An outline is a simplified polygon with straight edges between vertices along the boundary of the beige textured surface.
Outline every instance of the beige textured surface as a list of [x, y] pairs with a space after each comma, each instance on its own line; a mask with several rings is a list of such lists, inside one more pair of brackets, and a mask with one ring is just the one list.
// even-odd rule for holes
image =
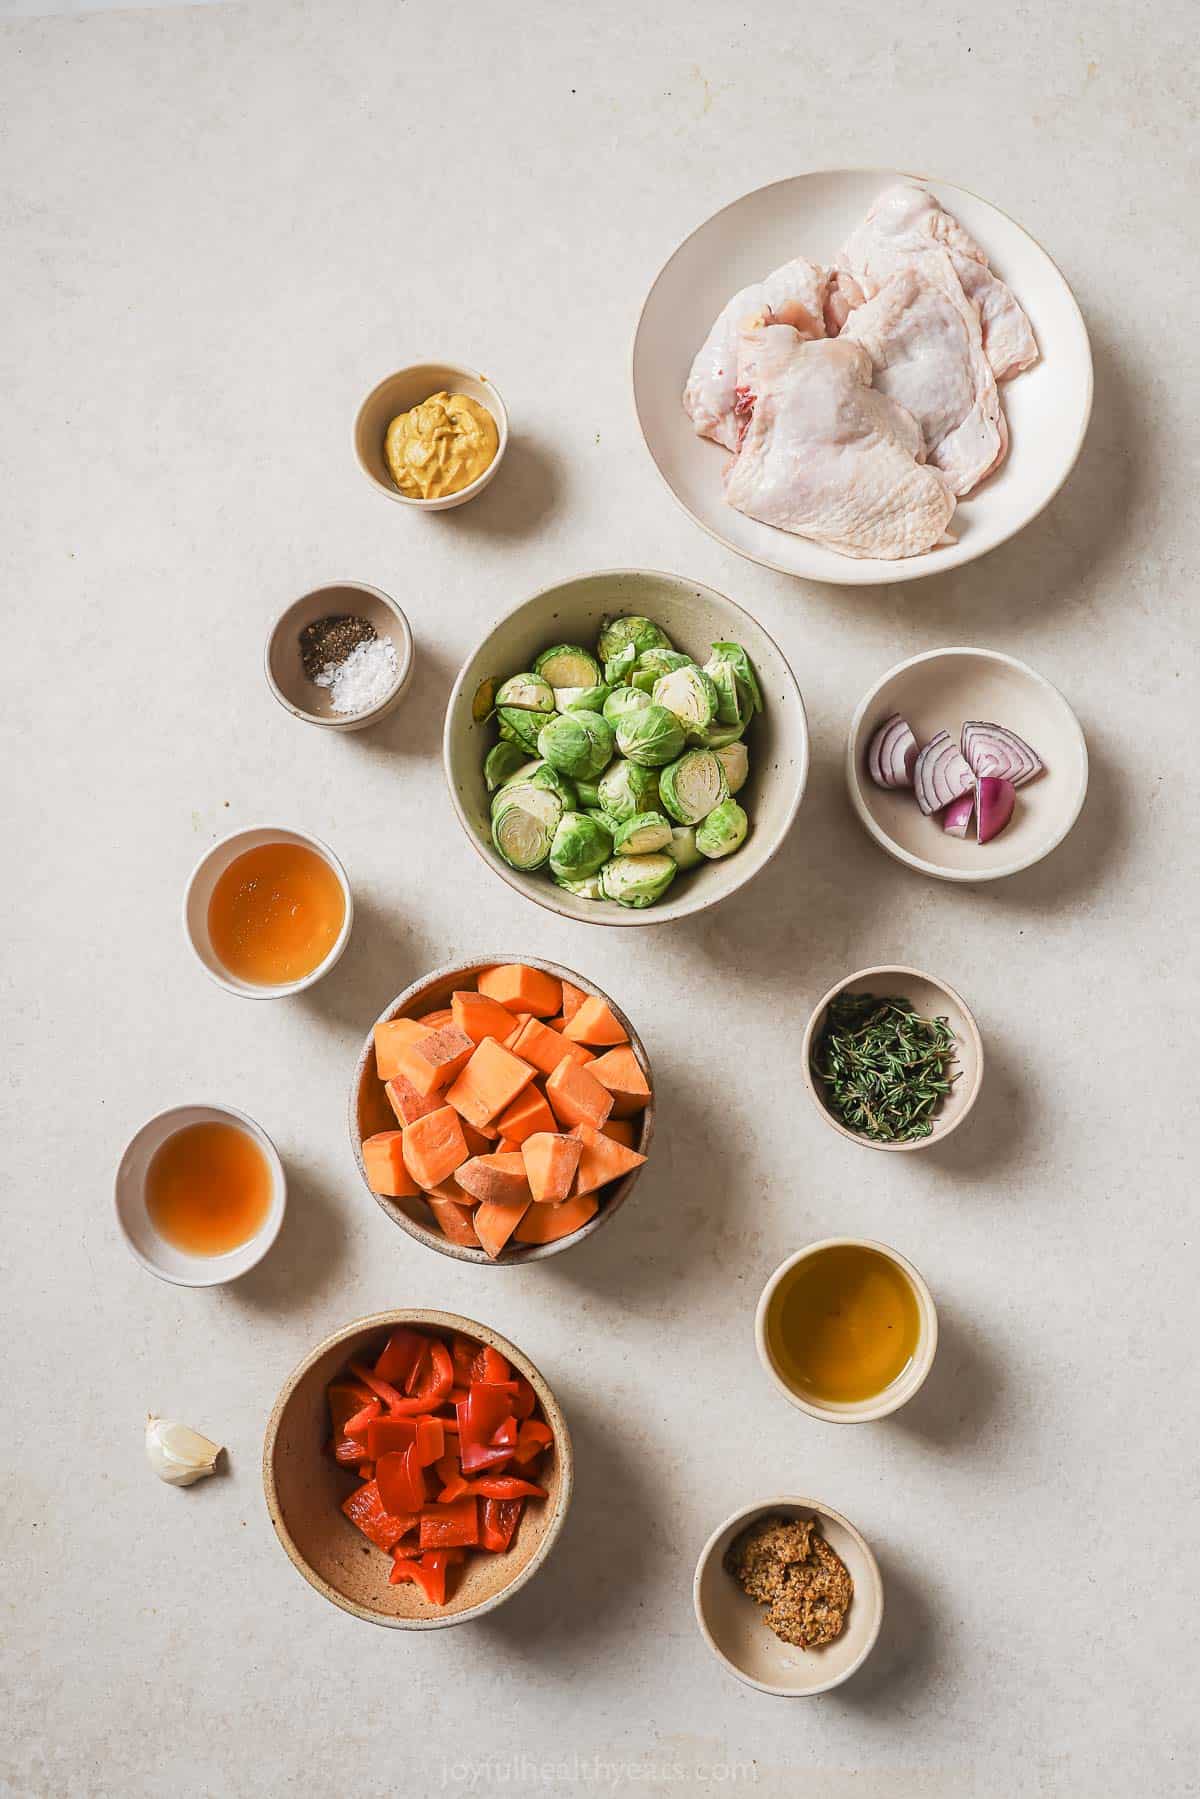
[[[4, 950], [3, 1777], [18, 1796], [367, 1796], [469, 1791], [457, 1763], [515, 1763], [508, 1793], [604, 1792], [552, 1769], [600, 1760], [682, 1769], [665, 1790], [728, 1793], [713, 1764], [753, 1764], [739, 1785], [781, 1799], [977, 1799], [1191, 1790], [1197, 1743], [1183, 1670], [1195, 1651], [1195, 1368], [1193, 976], [1196, 410], [1192, 22], [1182, 3], [1021, 11], [857, 0], [818, 21], [776, 1], [746, 13], [706, 0], [581, 10], [322, 1], [22, 19], [4, 28], [3, 577], [8, 858]], [[790, 583], [724, 554], [670, 502], [637, 439], [625, 371], [639, 299], [671, 246], [724, 199], [806, 166], [899, 160], [946, 171], [1019, 217], [1059, 258], [1087, 315], [1098, 365], [1095, 416], [1080, 465], [1056, 504], [1017, 541], [949, 578], [857, 594]], [[811, 786], [789, 844], [753, 887], [710, 915], [648, 932], [585, 932], [488, 880], [447, 805], [438, 749], [443, 701], [458, 662], [494, 617], [537, 586], [618, 560], [693, 574], [755, 611], [795, 666], [814, 726]], [[262, 1429], [281, 1380], [315, 1341], [350, 1318], [409, 1302], [481, 1315], [528, 1351], [563, 1403], [576, 1445], [576, 1498], [546, 1571], [489, 1622], [410, 1641], [341, 1615], [300, 1582], [273, 1540], [258, 1481]], [[407, 1240], [360, 1189], [344, 1134], [346, 1085], [364, 1025], [423, 969], [499, 942], [580, 967], [637, 1016], [657, 1073], [662, 1132], [635, 1201], [588, 1246], [525, 1270], [463, 1269]], [[1090, 801], [1066, 844], [1029, 873], [973, 891], [933, 885], [890, 861], [851, 816], [840, 770], [845, 727], [866, 686], [905, 654], [963, 640], [1013, 651], [1063, 687], [1093, 751]], [[746, 1691], [711, 1658], [692, 1619], [690, 1575], [707, 1534], [736, 1507], [784, 1490], [815, 1494], [853, 1519], [881, 1558], [888, 1612], [871, 1662], [842, 1691], [799, 1708]], [[795, 1050], [809, 1009], [841, 972], [894, 958], [934, 970], [968, 997], [988, 1045], [988, 1081], [973, 1119], [940, 1153], [872, 1158], [825, 1127], [802, 1092]], [[938, 1296], [943, 1341], [927, 1387], [896, 1419], [846, 1432], [795, 1415], [757, 1368], [751, 1312], [766, 1274], [799, 1243], [839, 1231], [885, 1239], [913, 1258]], [[167, 1103], [225, 1097], [264, 1122], [290, 1166], [291, 1206], [273, 1256], [232, 1290], [184, 1294], [146, 1277], [121, 1244], [110, 1213], [111, 1171], [132, 1129]], [[353, 942], [329, 982], [286, 1004], [241, 1003], [208, 982], [181, 940], [180, 889], [201, 848], [227, 829], [271, 817], [313, 830], [344, 857], [360, 905]], [[514, 435], [500, 478], [459, 512], [417, 517], [371, 492], [351, 454], [353, 411], [379, 372], [427, 354], [478, 362], [509, 401]], [[287, 717], [264, 686], [262, 637], [286, 598], [346, 576], [396, 594], [419, 642], [407, 701], [379, 731], [332, 739]], [[229, 1473], [184, 1492], [161, 1487], [141, 1460], [145, 1412], [172, 1413], [229, 1445]], [[404, 148], [407, 122], [448, 117], [447, 85], [494, 141], [448, 129], [424, 155]], [[1138, 1630], [1113, 1587], [1140, 1519]], [[1036, 1558], [1037, 1605], [1013, 1601]]]

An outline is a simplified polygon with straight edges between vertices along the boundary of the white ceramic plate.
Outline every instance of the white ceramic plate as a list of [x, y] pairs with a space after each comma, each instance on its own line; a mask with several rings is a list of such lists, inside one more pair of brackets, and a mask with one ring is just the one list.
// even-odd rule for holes
[[[669, 489], [693, 519], [718, 540], [756, 563], [796, 576], [851, 586], [903, 582], [968, 563], [1018, 532], [1050, 502], [1070, 473], [1083, 443], [1092, 404], [1092, 361], [1086, 328], [1067, 282], [1048, 254], [1014, 221], [978, 196], [936, 177], [883, 169], [816, 172], [779, 181], [727, 205], [687, 238], [660, 272], [644, 305], [634, 342], [632, 371], [635, 407], [648, 448]], [[958, 507], [951, 523], [955, 544], [904, 560], [855, 559], [748, 518], [724, 502], [721, 478], [728, 453], [696, 435], [680, 400], [691, 362], [712, 323], [733, 293], [800, 253], [828, 264], [881, 189], [903, 179], [925, 184], [981, 245], [996, 273], [1008, 282], [1031, 319], [1041, 351], [1039, 364], [1001, 387], [1011, 436], [1010, 453], [998, 474]]]

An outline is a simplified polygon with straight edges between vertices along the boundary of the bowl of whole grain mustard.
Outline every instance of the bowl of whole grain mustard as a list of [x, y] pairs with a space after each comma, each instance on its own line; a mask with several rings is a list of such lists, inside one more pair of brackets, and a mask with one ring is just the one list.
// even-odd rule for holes
[[378, 382], [360, 406], [354, 426], [354, 449], [359, 466], [375, 488], [393, 501], [430, 512], [458, 507], [481, 493], [495, 476], [508, 443], [508, 414], [497, 390], [487, 376], [460, 365], [432, 362], [408, 365]]

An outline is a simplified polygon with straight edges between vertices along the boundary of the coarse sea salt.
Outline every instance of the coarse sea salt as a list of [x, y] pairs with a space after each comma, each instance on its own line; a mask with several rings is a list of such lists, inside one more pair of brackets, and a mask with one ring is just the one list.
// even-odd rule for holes
[[386, 698], [396, 679], [398, 662], [395, 646], [389, 637], [377, 636], [357, 646], [341, 663], [329, 663], [314, 677], [316, 684], [330, 689], [331, 709], [339, 715], [359, 714], [372, 709]]

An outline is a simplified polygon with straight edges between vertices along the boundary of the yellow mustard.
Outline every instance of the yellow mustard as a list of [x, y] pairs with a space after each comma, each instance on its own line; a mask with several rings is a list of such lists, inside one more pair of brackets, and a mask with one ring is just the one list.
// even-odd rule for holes
[[390, 422], [385, 438], [385, 457], [391, 474], [399, 490], [408, 497], [424, 499], [440, 498], [460, 491], [480, 477], [496, 456], [499, 441], [495, 421], [486, 407], [468, 395], [441, 391]]

